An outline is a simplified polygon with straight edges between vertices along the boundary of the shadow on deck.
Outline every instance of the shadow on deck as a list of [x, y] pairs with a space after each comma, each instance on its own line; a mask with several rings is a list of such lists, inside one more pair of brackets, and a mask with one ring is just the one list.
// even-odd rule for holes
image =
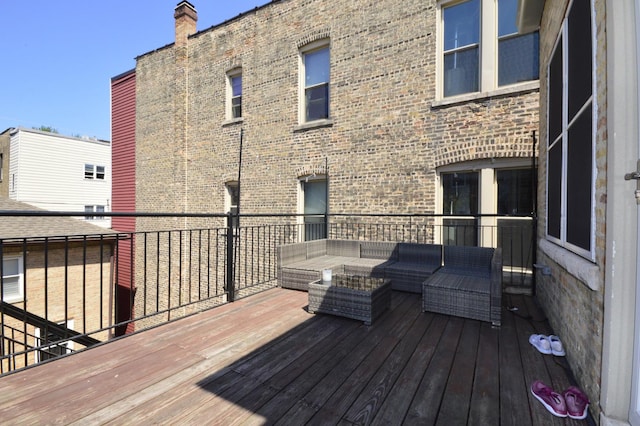
[[560, 392], [573, 382], [565, 359], [539, 353], [527, 342], [531, 333], [551, 334], [550, 328], [531, 298], [520, 295], [503, 297], [505, 306], [516, 306], [517, 312], [504, 310], [502, 328], [493, 328], [488, 323], [420, 312], [420, 295], [393, 292], [392, 307], [369, 327], [357, 321], [328, 315], [311, 315], [306, 311], [307, 293], [278, 288], [64, 358], [1, 378], [0, 415], [4, 423], [113, 424], [172, 423], [195, 424], [367, 424], [526, 425], [579, 424], [584, 422], [553, 417], [529, 392], [529, 384], [538, 378]]

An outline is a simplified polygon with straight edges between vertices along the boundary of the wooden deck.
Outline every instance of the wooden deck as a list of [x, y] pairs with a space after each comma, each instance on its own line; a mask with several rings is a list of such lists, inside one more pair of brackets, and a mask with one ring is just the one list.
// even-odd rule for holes
[[496, 329], [487, 323], [420, 312], [420, 295], [393, 292], [391, 309], [368, 327], [357, 321], [326, 315], [306, 313], [307, 293], [278, 288], [181, 320], [152, 329], [65, 358], [0, 378], [0, 418], [3, 424], [258, 424], [325, 425], [329, 424], [486, 425], [518, 425], [585, 424], [581, 421], [554, 418], [529, 392], [530, 383], [539, 378], [560, 392], [571, 384], [564, 359], [540, 354], [528, 342], [529, 334], [551, 332], [529, 298], [522, 296], [505, 296], [505, 306], [518, 306], [518, 315], [504, 309], [502, 328]]

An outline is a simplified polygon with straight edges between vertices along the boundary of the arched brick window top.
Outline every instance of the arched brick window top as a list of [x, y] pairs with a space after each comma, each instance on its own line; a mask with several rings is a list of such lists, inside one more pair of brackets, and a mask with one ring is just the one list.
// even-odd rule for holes
[[520, 136], [516, 137], [493, 137], [489, 139], [456, 142], [448, 141], [443, 142], [435, 154], [433, 167], [436, 168], [451, 164], [477, 160], [505, 159], [514, 158], [519, 159], [530, 158], [534, 155], [531, 138], [530, 136]]
[[323, 165], [319, 166], [317, 165], [315, 166], [308, 166], [302, 167], [296, 170], [297, 179], [302, 180], [310, 176], [321, 176], [325, 177], [327, 173], [326, 167]]
[[330, 38], [330, 29], [321, 29], [313, 32], [314, 33], [309, 34], [301, 39], [298, 40], [297, 45], [297, 49], [301, 49], [310, 44], [319, 41], [323, 40], [327, 40], [327, 43]]

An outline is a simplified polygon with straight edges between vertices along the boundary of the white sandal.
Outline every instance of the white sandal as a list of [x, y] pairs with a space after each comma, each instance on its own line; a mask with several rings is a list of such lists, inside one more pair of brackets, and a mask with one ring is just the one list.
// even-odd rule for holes
[[551, 342], [546, 335], [536, 334], [532, 334], [529, 339], [529, 342], [540, 352], [544, 354], [552, 354]]
[[561, 341], [558, 336], [554, 335], [549, 335], [548, 338], [550, 345], [551, 353], [556, 356], [565, 356], [566, 354]]

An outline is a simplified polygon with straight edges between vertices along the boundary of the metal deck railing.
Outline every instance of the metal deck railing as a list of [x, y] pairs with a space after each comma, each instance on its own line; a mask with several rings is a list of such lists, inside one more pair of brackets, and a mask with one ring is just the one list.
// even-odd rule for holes
[[[161, 213], [105, 213], [105, 216], [125, 217], [135, 221], [135, 232], [121, 232], [110, 230], [94, 235], [67, 235], [0, 239], [0, 256], [3, 260], [0, 270], [0, 324], [2, 331], [0, 342], [0, 375], [21, 369], [138, 331], [163, 324], [277, 286], [277, 249], [279, 245], [320, 238], [390, 241], [503, 247], [504, 287], [512, 292], [529, 293], [534, 291], [535, 220], [531, 217], [492, 215], [473, 216], [354, 214], [334, 214], [330, 216], [280, 215], [183, 214]], [[34, 221], [40, 216], [84, 216], [84, 213], [46, 212], [0, 212], [0, 216], [32, 216]]]

